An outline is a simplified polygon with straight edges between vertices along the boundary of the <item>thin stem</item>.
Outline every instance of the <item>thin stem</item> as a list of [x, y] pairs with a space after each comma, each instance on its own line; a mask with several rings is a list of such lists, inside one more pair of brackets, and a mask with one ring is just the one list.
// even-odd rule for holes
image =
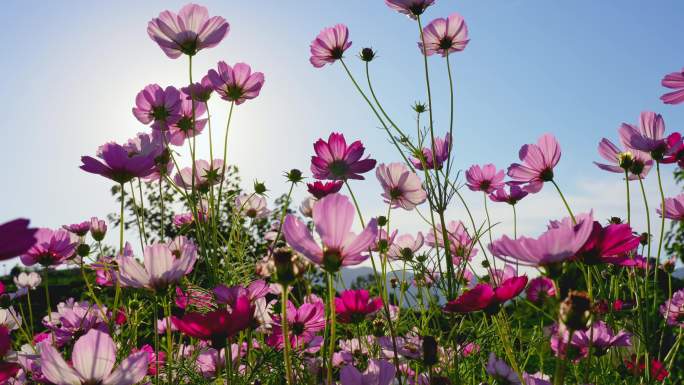
[[510, 205], [512, 206], [513, 216], [513, 223], [514, 239], [517, 239], [517, 214], [515, 205]]
[[333, 356], [335, 348], [335, 328], [336, 324], [335, 303], [335, 291], [333, 281], [334, 277], [333, 273], [328, 273], [328, 286], [329, 308], [330, 337], [329, 350], [329, 354], [327, 368], [327, 384], [333, 384], [332, 374], [333, 370]]
[[[660, 162], [656, 162], [656, 171], [659, 189], [661, 200], [661, 219], [660, 234], [655, 268], [654, 269], [654, 288], [657, 284], [659, 265], [660, 267], [661, 254], [664, 237], [665, 229], [665, 198], [662, 183], [660, 168]], [[654, 296], [653, 308], [655, 309], [656, 306], [657, 296]]]
[[286, 381], [287, 385], [292, 385], [292, 367], [290, 353], [291, 348], [288, 327], [287, 309], [288, 297], [288, 289], [287, 285], [282, 285], [281, 304], [281, 321], [284, 346], [283, 353], [284, 351], [284, 361], [286, 377]]
[[223, 161], [222, 169], [221, 174], [221, 181], [219, 185], [218, 201], [217, 208], [220, 213], [221, 207], [222, 193], [225, 176], [225, 172], [227, 160], [227, 153], [228, 139], [234, 106], [235, 102], [231, 102], [229, 110], [228, 118], [224, 138]]
[[551, 180], [551, 182], [555, 187], [561, 198], [571, 218], [574, 224], [578, 224], [573, 213], [569, 206], [569, 205], [563, 194], [560, 189], [555, 180]]
[[631, 209], [630, 192], [629, 177], [629, 173], [626, 169], [625, 174], [626, 189], [627, 209], [627, 222], [631, 227]]
[[160, 241], [164, 241], [165, 231], [164, 219], [165, 213], [164, 199], [163, 188], [163, 182], [164, 178], [160, 178], [159, 181], [159, 193], [160, 215]]

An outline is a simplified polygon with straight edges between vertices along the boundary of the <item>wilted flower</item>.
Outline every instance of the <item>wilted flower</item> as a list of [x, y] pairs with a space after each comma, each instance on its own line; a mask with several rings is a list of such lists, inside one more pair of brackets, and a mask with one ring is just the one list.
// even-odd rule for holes
[[326, 64], [333, 63], [337, 60], [342, 59], [344, 52], [352, 45], [352, 41], [348, 41], [349, 35], [348, 27], [342, 24], [338, 24], [332, 27], [324, 28], [311, 43], [310, 48], [311, 55], [310, 60], [311, 64], [318, 69]]
[[559, 162], [561, 155], [560, 145], [554, 136], [550, 134], [545, 134], [539, 138], [537, 144], [526, 144], [522, 146], [519, 152], [519, 157], [523, 164], [514, 163], [509, 166], [507, 175], [513, 179], [508, 184], [523, 185], [524, 190], [531, 193], [539, 192], [542, 189], [544, 182], [552, 181], [554, 176], [553, 169]]
[[[457, 13], [454, 13], [446, 18], [438, 18], [432, 21], [423, 28], [423, 37], [425, 44], [425, 55], [439, 54], [442, 56], [446, 56], [451, 53], [456, 52], [463, 51], [469, 42], [467, 26], [462, 16]], [[418, 41], [418, 46], [423, 52], [423, 43]]]
[[501, 189], [505, 186], [503, 181], [505, 175], [503, 170], [497, 170], [495, 165], [491, 164], [487, 164], [483, 166], [477, 165], [471, 166], [465, 173], [468, 188], [473, 191], [482, 191], [488, 194], [496, 190]]
[[265, 81], [263, 72], [252, 72], [251, 67], [244, 63], [237, 63], [232, 67], [221, 60], [217, 65], [217, 70], [212, 69], [208, 73], [208, 77], [212, 84], [214, 89], [221, 98], [239, 105], [246, 101], [257, 97]]
[[361, 141], [355, 141], [348, 146], [343, 134], [337, 133], [331, 133], [327, 142], [322, 139], [320, 139], [314, 143], [314, 148], [316, 155], [311, 157], [311, 169], [313, 176], [317, 179], [329, 179], [336, 180], [355, 179], [362, 180], [365, 178], [360, 175], [373, 169], [376, 165], [376, 161], [367, 157], [361, 160], [365, 149]]
[[35, 234], [36, 243], [21, 256], [21, 261], [27, 266], [31, 266], [38, 263], [44, 266], [59, 265], [73, 256], [78, 246], [78, 242], [72, 239], [70, 233], [63, 229], [53, 230], [46, 228], [40, 228]]
[[29, 220], [25, 219], [16, 219], [0, 225], [0, 260], [5, 260], [10, 259], [25, 253], [36, 243], [36, 234], [39, 229], [29, 228]]
[[414, 172], [410, 171], [406, 165], [402, 163], [391, 163], [389, 164], [380, 164], [376, 169], [376, 176], [380, 183], [384, 191], [382, 195], [386, 203], [390, 203], [393, 208], [402, 208], [406, 210], [411, 210], [426, 201], [427, 194], [423, 188], [421, 180]]

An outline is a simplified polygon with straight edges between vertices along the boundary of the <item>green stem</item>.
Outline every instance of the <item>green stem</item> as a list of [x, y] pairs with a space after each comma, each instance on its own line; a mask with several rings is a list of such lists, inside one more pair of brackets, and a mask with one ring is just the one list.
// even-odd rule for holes
[[[656, 171], [659, 189], [661, 200], [661, 219], [660, 234], [655, 268], [654, 269], [654, 288], [657, 286], [658, 272], [660, 264], [662, 247], [664, 238], [665, 228], [665, 198], [662, 183], [660, 168], [660, 162], [656, 162]], [[656, 302], [658, 297], [654, 294], [653, 309], [655, 310], [657, 304]]]
[[631, 227], [631, 209], [630, 192], [629, 177], [629, 173], [626, 169], [625, 174], [626, 189], [627, 209], [627, 222]]
[[286, 377], [286, 381], [287, 385], [292, 385], [292, 367], [290, 353], [291, 348], [288, 327], [287, 309], [288, 297], [288, 289], [287, 285], [282, 285], [281, 306], [281, 321], [284, 346], [283, 353], [284, 351], [284, 361]]
[[231, 102], [228, 116], [224, 138], [223, 161], [222, 169], [221, 174], [221, 181], [219, 185], [219, 189], [217, 209], [220, 213], [221, 209], [222, 193], [225, 177], [225, 172], [227, 161], [227, 153], [228, 139], [234, 106], [236, 102]]
[[327, 384], [333, 384], [333, 379], [332, 375], [333, 369], [333, 356], [335, 348], [335, 328], [336, 324], [335, 301], [335, 291], [333, 283], [333, 273], [327, 273], [328, 277], [329, 314], [330, 332], [329, 354], [327, 366]]
[[551, 182], [554, 186], [559, 194], [571, 218], [574, 224], [578, 224], [573, 213], [569, 206], [569, 205], [563, 194], [560, 189], [555, 180], [551, 180]]

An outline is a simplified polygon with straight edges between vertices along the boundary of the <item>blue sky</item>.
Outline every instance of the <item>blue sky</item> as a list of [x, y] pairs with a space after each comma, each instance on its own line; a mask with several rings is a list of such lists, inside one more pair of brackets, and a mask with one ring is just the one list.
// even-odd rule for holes
[[[624, 210], [623, 185], [618, 176], [599, 171], [590, 162], [597, 159], [596, 146], [601, 137], [615, 138], [620, 122], [635, 122], [641, 110], [653, 110], [663, 114], [669, 132], [682, 129], [684, 106], [664, 106], [658, 99], [663, 92], [660, 77], [684, 66], [684, 51], [678, 46], [684, 3], [677, 1], [552, 2], [540, 0], [514, 1], [440, 1], [425, 14], [425, 21], [459, 11], [468, 23], [471, 41], [466, 50], [452, 56], [456, 93], [456, 119], [454, 155], [460, 169], [475, 163], [493, 162], [502, 169], [515, 160], [520, 144], [534, 142], [544, 131], [556, 134], [564, 151], [556, 176], [577, 211], [593, 209], [601, 219]], [[169, 60], [146, 35], [147, 21], [164, 9], [178, 10], [185, 2], [175, 1], [61, 2], [17, 1], [5, 4], [0, 20], [6, 32], [0, 36], [2, 84], [0, 98], [3, 111], [2, 192], [0, 222], [19, 216], [31, 218], [34, 225], [53, 227], [116, 211], [105, 180], [78, 170], [80, 155], [94, 153], [98, 145], [110, 140], [122, 141], [145, 129], [130, 113], [136, 93], [148, 83], [183, 85], [187, 80], [187, 60]], [[195, 77], [200, 77], [220, 59], [232, 63], [242, 60], [267, 76], [261, 96], [237, 109], [232, 126], [228, 162], [240, 166], [247, 189], [254, 179], [264, 180], [275, 196], [286, 188], [281, 172], [294, 167], [308, 170], [312, 142], [336, 129], [351, 139], [362, 139], [371, 155], [385, 163], [400, 160], [369, 111], [357, 95], [338, 64], [315, 70], [308, 62], [308, 44], [322, 28], [340, 22], [349, 25], [353, 45], [346, 58], [357, 76], [362, 76], [362, 65], [354, 56], [363, 46], [372, 46], [380, 53], [372, 65], [375, 87], [384, 106], [399, 124], [413, 127], [412, 102], [425, 99], [416, 23], [388, 9], [381, 0], [315, 1], [246, 1], [202, 1], [212, 15], [223, 15], [231, 25], [230, 35], [216, 48], [200, 52], [195, 62]], [[549, 188], [521, 205], [521, 231], [534, 234], [543, 228], [544, 220], [565, 215], [556, 195]], [[437, 131], [446, 130], [448, 91], [444, 60], [430, 57]], [[354, 184], [368, 213], [377, 215], [384, 210], [373, 174], [365, 182]], [[509, 228], [510, 215], [506, 207], [495, 207], [493, 214], [503, 232]], [[224, 127], [226, 104], [212, 103], [213, 126]], [[420, 228], [414, 216], [397, 215], [398, 224], [410, 231]], [[654, 206], [657, 199], [655, 177], [646, 184]], [[482, 197], [470, 193], [468, 198], [478, 216]], [[463, 216], [462, 208], [454, 207], [450, 214], [456, 220]], [[665, 183], [668, 196], [679, 190], [669, 181]], [[303, 189], [297, 192], [297, 201], [305, 196]], [[199, 154], [209, 156], [206, 147]]]

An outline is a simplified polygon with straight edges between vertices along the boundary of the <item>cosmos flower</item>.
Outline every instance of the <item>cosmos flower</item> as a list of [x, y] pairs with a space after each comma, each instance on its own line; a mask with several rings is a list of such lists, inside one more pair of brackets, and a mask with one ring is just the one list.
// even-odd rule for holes
[[118, 278], [123, 286], [138, 288], [146, 288], [154, 291], [165, 288], [169, 285], [177, 282], [184, 276], [191, 272], [197, 257], [197, 248], [190, 240], [186, 240], [181, 249], [173, 250], [170, 244], [162, 243], [157, 243], [144, 247], [144, 265], [131, 256], [120, 255], [116, 259], [119, 269]]
[[385, 0], [385, 4], [392, 9], [400, 13], [404, 14], [413, 19], [417, 19], [417, 17], [424, 13], [425, 10], [430, 6], [434, 4], [435, 0]]
[[684, 102], [684, 67], [681, 72], [675, 72], [665, 75], [661, 82], [662, 86], [668, 88], [676, 90], [665, 94], [660, 98], [664, 103], [669, 104], [679, 104]]
[[474, 288], [465, 291], [458, 297], [445, 305], [445, 311], [459, 313], [467, 313], [485, 309], [491, 302], [494, 297], [494, 290], [489, 284], [477, 284]]
[[611, 224], [605, 227], [601, 226], [600, 222], [594, 221], [591, 234], [581, 249], [577, 252], [576, 257], [587, 264], [610, 263], [617, 256], [627, 254], [634, 250], [638, 247], [640, 240], [639, 236], [634, 235], [631, 227], [627, 224]]
[[88, 333], [78, 339], [74, 345], [72, 356], [73, 367], [67, 364], [58, 351], [52, 346], [48, 344], [42, 344], [40, 351], [42, 368], [42, 373], [50, 382], [60, 385], [86, 385], [91, 384], [114, 385], [132, 385], [141, 381], [145, 375], [149, 364], [147, 352], [133, 353], [121, 362], [117, 368], [113, 371], [116, 360], [116, 347], [111, 337], [106, 333], [92, 328]]
[[628, 171], [630, 180], [636, 180], [640, 178], [645, 178], [653, 165], [653, 161], [648, 153], [642, 151], [631, 149], [622, 150], [608, 139], [604, 138], [599, 142], [598, 151], [600, 156], [611, 164], [595, 162], [593, 163], [603, 170], [615, 173], [619, 173], [623, 174]]
[[351, 365], [345, 365], [340, 371], [340, 379], [341, 385], [390, 385], [394, 379], [396, 371], [395, 366], [386, 360], [379, 360], [375, 359], [369, 361], [368, 366], [363, 373]]
[[187, 100], [194, 100], [197, 102], [206, 103], [209, 99], [214, 90], [213, 85], [210, 80], [208, 75], [205, 75], [200, 82], [193, 83], [186, 87], [181, 88], [182, 93], [187, 97]]
[[380, 164], [376, 169], [376, 176], [384, 191], [382, 195], [384, 199], [385, 203], [390, 203], [393, 208], [402, 208], [406, 210], [411, 210], [426, 201], [427, 195], [426, 191], [423, 189], [421, 180], [414, 172], [410, 171], [406, 165], [402, 163], [392, 163], [388, 164]]
[[32, 290], [36, 288], [41, 284], [42, 280], [41, 276], [35, 272], [22, 272], [13, 278], [15, 285], [19, 288], [24, 288]]
[[659, 309], [661, 314], [666, 320], [668, 325], [674, 326], [678, 326], [684, 329], [684, 289], [677, 291], [673, 293], [672, 297], [665, 302]]
[[[325, 312], [325, 306], [323, 302], [303, 303], [298, 309], [292, 302], [288, 301], [287, 306], [287, 317], [290, 330], [289, 336], [290, 340], [290, 346], [294, 349], [301, 349], [316, 338], [316, 334], [325, 329], [326, 325]], [[282, 333], [282, 318], [279, 316], [273, 316], [272, 334], [268, 337], [267, 344], [278, 349], [283, 349], [284, 345], [284, 337]]]
[[548, 297], [554, 297], [556, 294], [555, 286], [552, 280], [544, 276], [540, 276], [535, 278], [530, 281], [526, 291], [526, 295], [529, 300], [535, 303], [543, 302], [544, 299]]
[[46, 228], [40, 228], [35, 234], [35, 244], [28, 249], [21, 257], [21, 261], [27, 266], [31, 266], [38, 263], [44, 266], [51, 266], [60, 265], [73, 256], [78, 246], [78, 242], [72, 239], [70, 233], [63, 229], [53, 230]]
[[665, 124], [661, 115], [653, 112], [645, 111], [640, 114], [640, 124], [637, 126], [631, 124], [623, 123], [619, 129], [621, 139], [629, 148], [650, 153], [653, 160], [658, 161], [662, 160], [668, 149], [667, 139], [665, 136]]
[[[423, 28], [423, 37], [425, 44], [425, 54], [429, 55], [438, 54], [444, 57], [451, 53], [463, 51], [469, 42], [467, 26], [462, 16], [457, 13], [454, 13], [446, 18], [438, 18], [432, 21]], [[418, 46], [423, 53], [423, 46], [422, 42], [418, 42]]]
[[62, 228], [80, 237], [84, 236], [89, 232], [90, 228], [90, 221], [84, 221], [84, 222], [73, 224], [67, 225], [63, 225]]
[[674, 197], [665, 199], [665, 207], [664, 214], [661, 208], [656, 209], [657, 213], [662, 217], [663, 216], [666, 218], [679, 221], [680, 220], [684, 220], [684, 194], [680, 194]]
[[523, 164], [515, 163], [511, 164], [508, 169], [508, 176], [513, 179], [508, 184], [519, 185], [523, 185], [523, 190], [532, 193], [538, 192], [542, 189], [544, 182], [552, 181], [554, 176], [553, 170], [560, 160], [561, 154], [560, 145], [554, 136], [550, 134], [545, 134], [539, 138], [537, 144], [526, 144], [522, 146], [519, 152], [519, 157]]
[[[201, 134], [207, 124], [208, 118], [201, 118], [208, 112], [204, 103], [193, 102], [186, 94], [181, 93], [181, 98], [180, 119], [174, 124], [170, 128], [168, 135], [168, 143], [178, 146], [182, 146], [185, 140]], [[153, 131], [155, 134], [157, 131]]]
[[324, 28], [310, 44], [310, 52], [311, 54], [310, 61], [313, 66], [317, 68], [323, 67], [324, 65], [333, 63], [337, 60], [342, 59], [344, 52], [352, 45], [352, 41], [348, 41], [349, 33], [347, 26], [342, 24], [338, 24], [332, 27]]
[[[452, 264], [460, 265], [464, 259], [471, 260], [477, 254], [478, 250], [474, 247], [475, 241], [470, 236], [463, 222], [459, 221], [451, 221], [446, 225], [447, 238], [449, 242], [449, 247], [452, 253]], [[442, 227], [441, 224], [436, 224], [437, 232], [432, 229], [428, 230], [425, 241], [426, 244], [433, 247], [437, 246], [444, 247], [445, 243], [443, 239]]]
[[177, 123], [181, 117], [181, 94], [175, 87], [169, 86], [164, 89], [157, 84], [149, 84], [136, 95], [136, 106], [132, 108], [133, 115], [143, 124], [151, 124], [152, 129], [160, 131], [164, 131], [168, 130], [170, 126]]
[[174, 176], [174, 182], [180, 187], [187, 189], [191, 189], [193, 188], [203, 193], [207, 193], [211, 187], [221, 182], [223, 178], [222, 174], [224, 163], [222, 159], [215, 159], [210, 163], [206, 160], [200, 159], [195, 161], [194, 170], [192, 166], [186, 167]]
[[19, 329], [22, 324], [22, 317], [15, 311], [13, 307], [9, 306], [11, 307], [5, 308], [0, 308], [0, 327], [6, 328], [6, 329], [11, 331]]
[[159, 14], [158, 18], [154, 18], [148, 23], [147, 32], [151, 39], [156, 42], [169, 58], [175, 59], [184, 54], [192, 56], [201, 50], [207, 48], [212, 48], [222, 41], [229, 31], [229, 24], [225, 19], [219, 16], [209, 17], [207, 8], [194, 4], [187, 4], [176, 14], [167, 10]]
[[288, 244], [296, 251], [301, 253], [313, 262], [319, 265], [325, 270], [332, 273], [338, 271], [340, 267], [359, 264], [367, 259], [368, 255], [363, 253], [371, 247], [376, 238], [378, 232], [376, 219], [372, 219], [358, 236], [350, 232], [355, 216], [354, 207], [346, 196], [338, 194], [331, 194], [316, 202], [313, 209], [313, 220], [316, 230], [320, 236], [324, 247], [320, 247], [313, 238], [306, 225], [294, 215], [290, 214], [286, 217], [283, 228], [283, 234]]
[[126, 183], [137, 177], [147, 177], [155, 171], [155, 157], [150, 154], [140, 154], [131, 156], [125, 147], [113, 142], [109, 142], [99, 147], [97, 155], [102, 161], [89, 156], [81, 156], [82, 165], [79, 167], [87, 172], [103, 176], [116, 182], [122, 184]]
[[491, 164], [487, 164], [483, 166], [477, 165], [471, 166], [465, 173], [468, 188], [472, 191], [482, 191], [489, 194], [496, 190], [501, 189], [505, 186], [503, 181], [505, 175], [503, 170], [497, 170], [495, 165]]
[[313, 212], [313, 207], [316, 201], [316, 199], [312, 197], [309, 197], [304, 199], [300, 205], [299, 210], [302, 215], [306, 217], [311, 217]]
[[181, 317], [174, 317], [172, 320], [174, 325], [179, 331], [188, 336], [212, 342], [212, 344], [216, 349], [225, 346], [227, 338], [232, 337], [241, 331], [249, 327], [252, 321], [254, 310], [247, 296], [241, 296], [235, 300], [234, 304], [230, 308], [222, 307], [206, 313], [192, 312], [187, 312]]
[[311, 157], [311, 169], [313, 176], [317, 179], [327, 179], [338, 180], [355, 179], [362, 180], [365, 178], [360, 175], [373, 169], [376, 165], [376, 161], [367, 157], [361, 160], [365, 149], [361, 141], [355, 141], [348, 146], [343, 134], [337, 133], [331, 133], [327, 142], [322, 139], [320, 139], [314, 143], [314, 148], [316, 155]]
[[[507, 185], [497, 189], [488, 195], [490, 199], [495, 202], [504, 202], [509, 204], [514, 205], [528, 195], [529, 193], [525, 191], [518, 186], [514, 185]], [[505, 189], [508, 188], [508, 191]]]
[[74, 339], [84, 334], [92, 329], [97, 329], [103, 331], [107, 331], [107, 323], [110, 319], [105, 319], [107, 312], [107, 308], [99, 308], [96, 304], [92, 304], [87, 301], [78, 302], [71, 298], [66, 301], [58, 304], [55, 311], [43, 318], [42, 323], [51, 333], [56, 345], [59, 347], [72, 343]]
[[389, 249], [387, 254], [390, 259], [403, 259], [410, 260], [415, 254], [424, 244], [424, 238], [422, 232], [418, 232], [415, 238], [410, 234], [402, 234], [395, 238], [393, 243], [389, 245]]
[[0, 225], [0, 260], [7, 260], [26, 253], [36, 242], [36, 234], [39, 230], [34, 228], [29, 228], [29, 220], [20, 218], [4, 223]]
[[491, 352], [485, 369], [487, 373], [492, 377], [497, 380], [498, 383], [510, 385], [517, 385], [522, 384], [518, 376], [512, 368], [506, 364], [506, 362], [497, 358], [493, 352]]
[[587, 357], [590, 347], [593, 355], [600, 356], [606, 354], [607, 350], [613, 347], [628, 347], [632, 345], [631, 340], [632, 334], [623, 330], [615, 334], [612, 329], [603, 321], [597, 321], [587, 330], [581, 330], [574, 333], [571, 343], [571, 345], [579, 349], [580, 357]]
[[433, 156], [432, 146], [423, 147], [420, 154], [415, 154], [420, 157], [415, 156], [410, 159], [415, 168], [420, 170], [429, 169], [442, 169], [443, 163], [449, 159], [452, 146], [451, 134], [447, 133], [443, 139], [438, 137], [434, 140], [435, 155]]
[[328, 181], [324, 182], [316, 181], [312, 183], [307, 183], [307, 191], [317, 199], [320, 199], [330, 194], [339, 192], [343, 185], [343, 181]]
[[264, 74], [260, 72], [252, 72], [251, 67], [244, 63], [237, 63], [232, 67], [223, 61], [217, 63], [217, 70], [212, 69], [208, 73], [209, 79], [214, 89], [221, 98], [239, 105], [248, 100], [256, 98], [259, 94], [265, 82]]
[[543, 266], [562, 262], [574, 256], [584, 245], [591, 235], [593, 227], [592, 213], [576, 215], [577, 222], [576, 226], [570, 218], [565, 218], [561, 221], [552, 222], [546, 232], [536, 239], [522, 236], [514, 240], [505, 235], [491, 244], [490, 249], [495, 256], [509, 263], [518, 263], [529, 266]]
[[383, 303], [382, 299], [378, 297], [371, 299], [367, 290], [346, 290], [341, 292], [339, 297], [335, 297], [335, 312], [339, 321], [343, 323], [357, 323], [361, 322], [369, 316], [379, 311], [382, 307]]
[[96, 217], [92, 217], [90, 221], [90, 228], [91, 236], [98, 242], [102, 240], [106, 234], [107, 230], [107, 225], [105, 221], [101, 220]]
[[270, 209], [268, 211], [266, 199], [262, 196], [254, 194], [248, 194], [244, 193], [235, 198], [235, 206], [238, 212], [250, 218], [258, 218], [256, 219], [266, 218], [270, 213]]

